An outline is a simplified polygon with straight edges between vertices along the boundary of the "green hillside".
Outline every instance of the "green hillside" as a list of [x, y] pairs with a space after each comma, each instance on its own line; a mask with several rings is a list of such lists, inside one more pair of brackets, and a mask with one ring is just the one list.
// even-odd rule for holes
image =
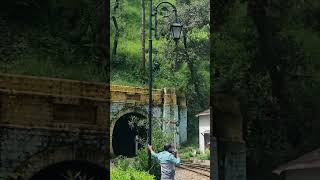
[[103, 56], [101, 48], [102, 40], [103, 30], [102, 25], [103, 7], [101, 2], [74, 1], [74, 0], [67, 1], [57, 0], [41, 1], [17, 0], [11, 1], [7, 0], [1, 3], [0, 10], [0, 72], [53, 77], [84, 80], [89, 81], [106, 81], [106, 74], [102, 67]]
[[[210, 71], [209, 52], [209, 15], [208, 0], [204, 0], [193, 2], [183, 0], [169, 1], [176, 5], [180, 22], [184, 24], [185, 30], [184, 34], [186, 38], [186, 43], [182, 36], [176, 47], [174, 40], [169, 37], [168, 24], [172, 23], [172, 18], [162, 18], [159, 14], [159, 31], [162, 35], [159, 40], [153, 39], [153, 59], [154, 67], [153, 71], [154, 79], [154, 88], [160, 88], [167, 87], [176, 88], [180, 93], [184, 93], [187, 97], [189, 125], [188, 125], [190, 137], [197, 133], [197, 120], [194, 115], [208, 108], [209, 104]], [[146, 61], [145, 65], [145, 69], [141, 69], [142, 64], [141, 49], [141, 19], [142, 15], [141, 0], [113, 0], [111, 3], [111, 17], [115, 16], [118, 27], [119, 37], [115, 55], [113, 54], [114, 46], [114, 42], [117, 30], [113, 19], [110, 19], [111, 29], [111, 47], [110, 51], [111, 57], [111, 84], [127, 85], [143, 87], [147, 87], [148, 81], [148, 53], [145, 54]], [[146, 12], [146, 27], [145, 48], [148, 52], [149, 26], [149, 14], [148, 1], [145, 1]], [[154, 6], [162, 1], [154, 1]], [[194, 14], [189, 14], [191, 10]]]
[[[116, 0], [110, 1], [110, 15], [116, 17], [119, 28], [119, 38], [116, 56], [112, 56], [113, 43], [115, 34], [115, 29], [112, 19], [106, 19], [103, 1], [70, 0], [66, 1], [58, 0], [50, 0], [46, 1], [36, 0], [32, 1], [28, 0], [5, 0], [0, 7], [0, 72], [7, 73], [63, 78], [80, 80], [105, 82], [109, 75], [104, 68], [106, 64], [105, 57], [107, 48], [104, 36], [105, 32], [104, 27], [104, 22], [110, 23], [110, 52], [111, 58], [109, 62], [111, 67], [110, 74], [112, 84], [146, 87], [148, 79], [148, 53], [145, 54], [146, 61], [145, 68], [141, 70], [141, 44], [140, 40], [141, 0]], [[161, 18], [159, 13], [159, 31], [163, 36], [158, 40], [153, 41], [154, 49], [153, 57], [154, 67], [153, 71], [154, 77], [154, 88], [171, 87], [186, 95], [188, 102], [193, 102], [189, 104], [190, 127], [190, 134], [197, 133], [197, 121], [193, 115], [207, 108], [209, 103], [209, 15], [208, 0], [200, 0], [196, 2], [191, 2], [184, 0], [171, 1], [177, 6], [179, 19], [185, 26], [186, 43], [181, 39], [177, 45], [169, 38], [168, 23], [172, 22], [172, 18]], [[148, 49], [148, 4], [146, 0], [146, 49]], [[155, 5], [161, 1], [154, 1]], [[190, 15], [190, 11], [195, 12]]]
[[[119, 40], [117, 50], [117, 56], [112, 59], [111, 66], [111, 77], [112, 83], [139, 86], [146, 86], [147, 81], [146, 76], [141, 75], [141, 40], [140, 42], [141, 34], [141, 5], [139, 1], [122, 0], [124, 1], [119, 1], [119, 7], [116, 11], [112, 11], [111, 15], [115, 16], [119, 25]], [[174, 54], [175, 56], [174, 41], [168, 42], [169, 40], [163, 38], [159, 40], [153, 40], [154, 52], [158, 50], [158, 54], [154, 54], [154, 60], [156, 68], [160, 68], [155, 71], [155, 87], [176, 87], [182, 90], [185, 89], [188, 84], [188, 76], [189, 76], [184, 57], [177, 57], [182, 61], [179, 68], [173, 70], [171, 67], [175, 60]], [[204, 82], [208, 88], [209, 81], [209, 53], [201, 55], [202, 61], [199, 61], [199, 66], [208, 66], [206, 67], [199, 67], [195, 69], [204, 77]], [[195, 39], [198, 41], [208, 41], [209, 35], [209, 28], [200, 28], [192, 28], [192, 34], [188, 35], [189, 38]], [[183, 2], [170, 1], [174, 4], [177, 4], [178, 8], [178, 12], [180, 16], [180, 20], [183, 20], [185, 13], [183, 8], [186, 6]], [[146, 0], [146, 51], [148, 48], [148, 23], [149, 14], [148, 3]], [[111, 49], [113, 48], [113, 44], [115, 33], [115, 28], [113, 23], [111, 20]], [[183, 41], [181, 40], [178, 46], [183, 49]], [[115, 7], [116, 1], [111, 1], [111, 7]], [[161, 1], [154, 1], [155, 5]], [[148, 60], [148, 54], [146, 54], [146, 60]], [[163, 25], [158, 28], [165, 28]], [[147, 63], [145, 67], [149, 67]]]

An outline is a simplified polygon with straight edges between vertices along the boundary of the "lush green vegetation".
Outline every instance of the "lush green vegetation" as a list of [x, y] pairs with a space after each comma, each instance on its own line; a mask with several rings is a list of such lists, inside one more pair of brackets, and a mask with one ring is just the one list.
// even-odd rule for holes
[[241, 105], [241, 112], [245, 122], [245, 139], [247, 143], [247, 173], [248, 179], [270, 180], [280, 178], [271, 174], [276, 167], [296, 158], [304, 153], [312, 151], [320, 146], [319, 131], [320, 126], [319, 101], [320, 96], [319, 69], [320, 21], [319, 16], [320, 2], [315, 0], [298, 1], [294, 0], [247, 0], [243, 1], [237, 0], [217, 0], [213, 2], [212, 27], [212, 73], [214, 84], [213, 89], [219, 89], [227, 93], [238, 95]]
[[202, 152], [197, 148], [189, 146], [190, 147], [184, 147], [179, 150], [179, 154], [181, 159], [184, 160], [210, 160], [210, 150], [207, 149], [203, 152]]
[[[320, 89], [319, 80], [320, 72], [319, 68], [320, 22], [319, 16], [320, 2], [316, 0], [269, 0], [214, 0], [213, 3], [211, 43], [212, 89], [220, 89], [227, 93], [238, 95], [245, 124], [245, 139], [247, 143], [247, 151], [248, 179], [278, 179], [271, 175], [271, 171], [279, 165], [319, 147]], [[111, 83], [145, 87], [147, 83], [147, 64], [142, 65], [140, 36], [141, 6], [139, 0], [111, 0], [111, 14], [117, 18], [119, 38], [116, 50], [114, 54], [115, 27], [111, 18], [110, 51], [105, 53], [105, 26], [103, 5], [100, 1], [72, 0], [65, 1], [59, 0], [5, 0], [0, 7], [0, 72], [36, 75], [95, 81], [104, 81], [108, 79], [105, 58], [110, 53]], [[189, 122], [188, 127], [189, 137], [197, 137], [197, 120], [194, 115], [208, 107], [209, 101], [210, 74], [209, 51], [209, 0], [171, 0], [178, 8], [179, 19], [185, 25], [184, 34], [186, 38], [182, 38], [176, 48], [173, 41], [168, 38], [167, 23], [173, 19], [164, 19], [159, 22], [162, 35], [160, 39], [154, 41], [154, 82], [156, 88], [173, 87], [187, 96]], [[146, 152], [141, 150], [140, 164], [146, 163]], [[146, 170], [145, 164], [138, 170]], [[145, 12], [148, 16], [148, 7]]]
[[[210, 73], [209, 52], [209, 13], [208, 0], [191, 1], [179, 0], [171, 0], [177, 6], [179, 19], [184, 25], [184, 32], [177, 46], [174, 41], [169, 38], [168, 23], [173, 22], [172, 18], [162, 18], [159, 15], [159, 34], [162, 35], [159, 40], [154, 39], [153, 43], [154, 47], [153, 53], [154, 70], [153, 68], [154, 82], [154, 87], [159, 88], [168, 87], [175, 88], [178, 92], [186, 95], [188, 108], [188, 130], [190, 142], [196, 142], [197, 138], [191, 139], [198, 132], [198, 121], [195, 115], [200, 112], [208, 108], [209, 104]], [[145, 55], [146, 62], [142, 63], [141, 48], [141, 0], [134, 1], [124, 0], [113, 0], [111, 3], [111, 14], [116, 20], [118, 28], [117, 30], [113, 19], [110, 20], [111, 26], [111, 83], [117, 84], [147, 87], [148, 79], [148, 63], [148, 54]], [[146, 8], [146, 39], [148, 39], [148, 8]], [[153, 2], [155, 5], [161, 1], [157, 0]], [[144, 46], [148, 49], [147, 41]], [[149, 7], [146, 0], [146, 7]]]
[[106, 43], [104, 38], [107, 34], [106, 25], [103, 20], [104, 12], [103, 5], [103, 1], [90, 2], [85, 0], [75, 1], [49, 0], [45, 1], [37, 0], [32, 1], [28, 0], [6, 0], [1, 2], [0, 11], [0, 72], [42, 76], [56, 77], [92, 81], [107, 81], [107, 75], [105, 67], [106, 65]]
[[113, 168], [113, 166], [110, 170], [110, 178], [116, 180], [153, 180], [154, 178], [155, 177], [143, 171], [139, 171], [133, 168], [122, 169], [120, 168]]
[[[55, 77], [91, 81], [108, 81], [108, 62], [111, 67], [110, 71], [111, 83], [116, 84], [146, 87], [148, 78], [148, 66], [146, 62], [142, 64], [140, 35], [141, 23], [141, 0], [110, 0], [110, 12], [104, 9], [103, 1], [96, 1], [92, 2], [84, 0], [77, 1], [73, 0], [64, 1], [60, 0], [49, 0], [45, 1], [37, 0], [7, 0], [2, 3], [0, 11], [0, 72], [30, 75]], [[184, 25], [184, 36], [176, 47], [174, 42], [169, 37], [168, 23], [172, 22], [172, 18], [159, 18], [159, 31], [162, 36], [158, 40], [154, 40], [154, 88], [171, 87], [186, 95], [189, 108], [189, 131], [190, 137], [197, 133], [197, 119], [193, 116], [208, 107], [209, 101], [209, 16], [208, 0], [191, 1], [181, 0], [171, 0], [178, 8], [179, 19]], [[110, 51], [108, 53], [105, 40], [107, 34], [106, 25], [109, 21], [105, 19], [106, 13], [111, 13], [110, 24], [111, 28], [110, 37]], [[114, 51], [115, 27], [113, 23], [112, 16], [117, 20], [119, 37], [115, 54]], [[148, 39], [148, 4], [146, 0], [146, 39]], [[106, 61], [109, 53], [111, 57], [110, 62]], [[155, 0], [154, 5], [161, 1]], [[147, 40], [144, 46], [148, 47]], [[144, 57], [148, 59], [147, 52]]]

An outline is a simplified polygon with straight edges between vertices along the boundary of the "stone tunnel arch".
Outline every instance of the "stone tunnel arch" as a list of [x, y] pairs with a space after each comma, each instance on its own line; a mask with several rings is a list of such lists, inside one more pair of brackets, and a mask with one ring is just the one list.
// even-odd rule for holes
[[[42, 177], [43, 172], [49, 173], [52, 172], [51, 170], [55, 169], [56, 165], [61, 165], [64, 167], [69, 167], [72, 169], [77, 169], [77, 166], [74, 166], [78, 163], [93, 170], [94, 169], [100, 169], [104, 167], [108, 167], [106, 160], [101, 160], [106, 156], [105, 152], [91, 147], [87, 147], [75, 145], [66, 145], [68, 146], [55, 147], [35, 154], [31, 157], [25, 161], [18, 167], [13, 171], [18, 175], [18, 179], [24, 180], [35, 179], [38, 177]], [[53, 179], [51, 178], [43, 178], [46, 179]]]
[[140, 119], [144, 119], [147, 117], [141, 113], [135, 112], [130, 112], [125, 114], [124, 114], [118, 118], [114, 124], [112, 132], [112, 144], [113, 154], [117, 156], [118, 155], [120, 155], [128, 157], [132, 157], [136, 155], [136, 150], [142, 147], [144, 145], [136, 141], [137, 136], [139, 138], [146, 139], [147, 137], [147, 131], [145, 127], [140, 127], [136, 125], [132, 126], [128, 125], [132, 117], [135, 117]]
[[[70, 161], [65, 161], [50, 165], [34, 174], [29, 180], [42, 180], [46, 179], [65, 180], [66, 178], [67, 177], [74, 176], [79, 173], [80, 177], [82, 178], [86, 177], [87, 179], [104, 180], [109, 178], [109, 172], [104, 168], [96, 164], [90, 162], [88, 161], [72, 160]], [[81, 178], [76, 178], [79, 179]]]

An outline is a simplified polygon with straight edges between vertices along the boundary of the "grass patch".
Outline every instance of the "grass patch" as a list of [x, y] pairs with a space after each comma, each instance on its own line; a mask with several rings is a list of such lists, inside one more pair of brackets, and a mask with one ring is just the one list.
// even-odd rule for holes
[[25, 75], [38, 76], [48, 77], [69, 79], [86, 81], [95, 82], [105, 82], [106, 76], [102, 68], [97, 66], [97, 64], [93, 63], [83, 63], [85, 62], [70, 63], [66, 64], [47, 57], [38, 55], [39, 56], [31, 55], [20, 56], [17, 60], [10, 62], [4, 62], [0, 61], [0, 65], [1, 73], [5, 73]]
[[203, 152], [202, 152], [197, 148], [190, 146], [186, 147], [184, 147], [179, 150], [179, 154], [182, 160], [210, 160], [210, 150], [207, 150], [207, 149]]

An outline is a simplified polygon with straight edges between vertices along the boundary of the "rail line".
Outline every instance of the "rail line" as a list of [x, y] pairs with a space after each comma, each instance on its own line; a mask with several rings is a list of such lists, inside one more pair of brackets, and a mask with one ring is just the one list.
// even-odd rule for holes
[[210, 177], [210, 167], [209, 165], [205, 165], [197, 163], [195, 163], [188, 161], [183, 161], [179, 167], [179, 168], [194, 172], [195, 173], [208, 177]]

